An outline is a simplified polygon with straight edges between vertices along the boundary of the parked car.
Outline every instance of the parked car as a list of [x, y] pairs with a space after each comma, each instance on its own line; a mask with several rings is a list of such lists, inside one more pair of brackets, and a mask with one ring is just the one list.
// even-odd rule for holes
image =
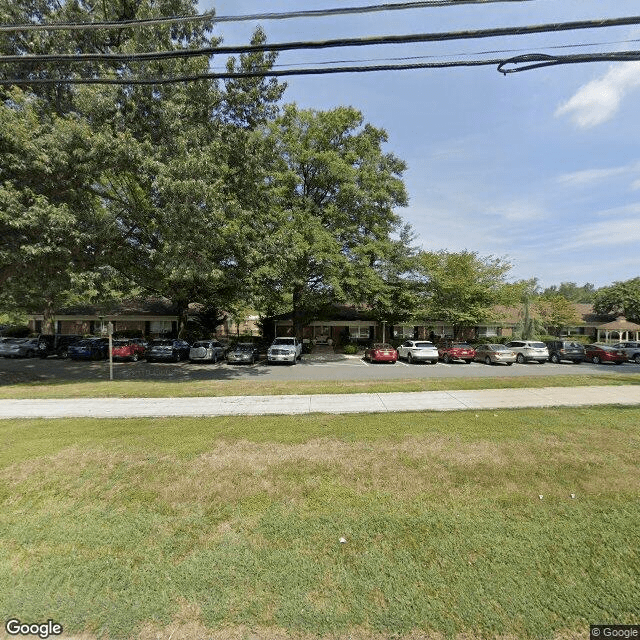
[[516, 354], [513, 350], [502, 344], [484, 344], [476, 346], [474, 360], [480, 362], [490, 365], [495, 364], [504, 364], [511, 366], [516, 360]]
[[398, 353], [390, 344], [384, 343], [375, 343], [369, 348], [365, 350], [364, 359], [372, 362], [388, 362], [395, 363], [398, 359]]
[[621, 350], [625, 352], [629, 360], [633, 360], [636, 364], [640, 364], [640, 342], [620, 342], [613, 345], [612, 344], [613, 348]]
[[12, 358], [25, 357], [29, 358], [36, 357], [39, 351], [37, 338], [9, 338], [0, 345], [0, 355], [6, 358]]
[[114, 339], [112, 343], [112, 355], [113, 359], [124, 359], [136, 362], [145, 355], [145, 348], [144, 344], [141, 340], [133, 339]]
[[253, 364], [259, 360], [259, 349], [254, 343], [238, 343], [227, 352], [227, 363], [249, 363]]
[[190, 345], [185, 341], [180, 339], [162, 338], [151, 340], [145, 353], [146, 362], [161, 361], [170, 361], [177, 362], [189, 359], [190, 349]]
[[68, 358], [75, 360], [99, 360], [108, 358], [109, 342], [107, 338], [86, 338], [78, 341], [68, 346]]
[[475, 350], [472, 346], [465, 342], [445, 342], [438, 346], [439, 357], [447, 364], [457, 360], [462, 360], [468, 364], [472, 362], [475, 356]]
[[516, 352], [516, 361], [520, 364], [527, 362], [535, 362], [542, 363], [547, 361], [549, 357], [549, 352], [547, 347], [544, 342], [525, 340], [515, 340], [507, 343], [506, 346]]
[[618, 365], [623, 363], [628, 360], [627, 354], [623, 350], [615, 348], [610, 345], [600, 344], [594, 343], [596, 344], [587, 345], [585, 349], [586, 353], [586, 359], [596, 364], [607, 362], [613, 362]]
[[546, 341], [549, 354], [549, 360], [554, 363], [559, 363], [564, 360], [579, 363], [585, 360], [585, 349], [583, 345], [577, 342], [569, 340]]
[[439, 359], [439, 354], [437, 349], [433, 343], [428, 341], [414, 340], [406, 340], [403, 344], [399, 346], [397, 350], [398, 354], [398, 359], [406, 359], [408, 363], [419, 362], [427, 362], [434, 365]]
[[54, 334], [39, 334], [39, 356], [44, 359], [50, 356], [55, 356], [59, 358], [67, 359], [69, 346], [78, 342], [82, 337], [78, 335]]
[[296, 364], [297, 359], [301, 358], [302, 352], [302, 343], [295, 337], [276, 337], [267, 351], [267, 360], [269, 363], [276, 362], [288, 362], [293, 365]]
[[219, 360], [224, 359], [225, 353], [225, 348], [218, 340], [202, 340], [194, 343], [191, 347], [189, 354], [189, 360], [192, 362], [210, 362], [215, 363]]

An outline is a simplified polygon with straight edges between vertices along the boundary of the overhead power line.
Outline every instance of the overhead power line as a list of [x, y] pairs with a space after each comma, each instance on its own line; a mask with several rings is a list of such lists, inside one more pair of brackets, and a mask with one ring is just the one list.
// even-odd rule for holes
[[[230, 79], [264, 77], [280, 77], [310, 75], [323, 75], [341, 73], [356, 73], [462, 67], [497, 66], [497, 70], [505, 75], [511, 73], [549, 66], [593, 62], [640, 61], [640, 51], [624, 51], [556, 56], [541, 54], [528, 54], [506, 59], [462, 60], [390, 65], [378, 65], [300, 69], [248, 71], [244, 72], [210, 72], [191, 75], [149, 78], [135, 77], [130, 78], [116, 77], [56, 78], [31, 78], [0, 79], [0, 86], [17, 85], [69, 84], [136, 85], [164, 85], [215, 79]], [[516, 65], [506, 70], [505, 65]]]
[[416, 43], [526, 35], [542, 33], [636, 25], [640, 24], [640, 16], [592, 20], [475, 30], [433, 33], [379, 36], [315, 41], [305, 41], [249, 45], [207, 47], [192, 49], [136, 53], [112, 53], [13, 55], [0, 56], [0, 63], [87, 61], [99, 61], [124, 62], [157, 60], [179, 58], [189, 58], [206, 55], [263, 52], [276, 52], [296, 50], [323, 49], [331, 48]]
[[328, 17], [336, 15], [361, 14], [376, 12], [475, 4], [479, 5], [493, 3], [516, 2], [530, 2], [535, 0], [423, 0], [421, 1], [379, 4], [357, 7], [348, 7], [328, 9], [308, 10], [273, 13], [265, 13], [225, 16], [214, 16], [213, 12], [190, 16], [178, 16], [159, 18], [96, 22], [30, 24], [8, 25], [0, 25], [0, 32], [50, 31], [59, 30], [86, 30], [117, 29], [210, 20], [219, 23], [266, 20], [281, 20], [299, 18], [305, 18]]

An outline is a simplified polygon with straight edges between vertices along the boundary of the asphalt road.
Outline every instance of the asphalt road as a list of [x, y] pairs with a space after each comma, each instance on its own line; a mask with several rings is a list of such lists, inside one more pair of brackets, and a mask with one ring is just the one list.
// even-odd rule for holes
[[[425, 364], [409, 365], [405, 362], [372, 364], [356, 356], [326, 355], [306, 355], [294, 366], [285, 364], [269, 365], [264, 360], [254, 365], [230, 365], [225, 362], [214, 364], [192, 364], [188, 362], [175, 363], [117, 362], [113, 364], [114, 380], [160, 380], [167, 381], [210, 380], [265, 380], [269, 381], [300, 380], [380, 380], [416, 378], [440, 378], [514, 376], [528, 376], [605, 373], [614, 376], [640, 372], [640, 365], [628, 363], [619, 366], [611, 364], [595, 365], [591, 363], [571, 364], [536, 363], [490, 366], [479, 363]], [[109, 378], [109, 363], [50, 359], [12, 359], [0, 358], [0, 384], [54, 380], [104, 380]]]

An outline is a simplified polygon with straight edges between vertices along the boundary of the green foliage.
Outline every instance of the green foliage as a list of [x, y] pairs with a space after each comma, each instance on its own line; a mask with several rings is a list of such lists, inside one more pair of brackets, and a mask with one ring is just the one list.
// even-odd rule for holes
[[624, 315], [626, 319], [633, 322], [640, 323], [640, 276], [626, 281], [616, 281], [611, 286], [599, 288], [596, 292], [594, 298], [594, 309], [596, 313], [603, 314]]
[[[302, 326], [322, 308], [336, 302], [388, 304], [402, 287], [400, 275], [410, 250], [405, 244], [406, 236], [394, 208], [406, 205], [407, 197], [401, 177], [406, 165], [393, 155], [381, 150], [388, 137], [384, 131], [365, 124], [361, 113], [351, 107], [341, 107], [325, 112], [298, 109], [295, 105], [288, 105], [271, 127], [272, 163], [272, 187], [269, 193], [272, 217], [263, 217], [265, 261], [257, 271], [263, 302], [261, 306], [289, 303], [293, 310], [295, 330], [299, 335]], [[401, 240], [393, 240], [394, 234], [401, 234]]]
[[566, 328], [576, 327], [584, 323], [575, 308], [574, 304], [565, 297], [559, 293], [546, 293], [535, 300], [534, 307], [537, 314], [540, 320], [548, 330], [553, 332], [556, 336], [560, 335], [561, 331]]
[[593, 301], [595, 293], [595, 288], [593, 284], [589, 283], [579, 286], [574, 282], [563, 282], [559, 285], [553, 285], [544, 289], [543, 295], [554, 294], [559, 294], [571, 302], [582, 303], [590, 303]]
[[353, 355], [357, 354], [358, 350], [358, 346], [354, 344], [346, 344], [343, 349], [343, 353], [349, 355]]
[[496, 305], [509, 303], [514, 298], [514, 288], [507, 286], [506, 277], [512, 266], [505, 260], [492, 256], [482, 257], [475, 252], [465, 251], [456, 253], [444, 251], [437, 252], [423, 252], [418, 255], [418, 268], [423, 277], [422, 292], [422, 302], [419, 316], [424, 321], [436, 319], [452, 324], [456, 335], [463, 329], [496, 319]]

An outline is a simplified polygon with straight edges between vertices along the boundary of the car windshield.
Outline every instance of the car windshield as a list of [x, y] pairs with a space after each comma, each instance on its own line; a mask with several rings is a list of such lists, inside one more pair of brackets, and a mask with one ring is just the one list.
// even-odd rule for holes
[[129, 341], [123, 340], [114, 340], [113, 343], [113, 347], [122, 347], [127, 346], [131, 343]]
[[415, 347], [420, 348], [434, 348], [434, 347], [433, 343], [429, 342], [417, 342], [416, 344], [415, 342]]
[[495, 351], [509, 351], [511, 350], [504, 345], [498, 344], [494, 344], [496, 345], [490, 345], [490, 348]]
[[173, 345], [173, 341], [169, 339], [157, 339], [152, 341], [151, 346], [171, 346]]
[[374, 344], [373, 347], [375, 349], [390, 349], [392, 348], [390, 344], [384, 343], [376, 343], [378, 344]]
[[236, 344], [235, 349], [237, 351], [250, 351], [254, 348], [252, 344], [246, 343]]
[[455, 343], [451, 345], [454, 348], [470, 348], [470, 345], [467, 343], [460, 342], [462, 343]]
[[534, 342], [529, 346], [536, 348], [544, 348], [547, 346], [542, 342]]
[[210, 342], [206, 341], [199, 341], [195, 343], [194, 343], [193, 347], [200, 347], [209, 348], [211, 344]]
[[293, 345], [295, 340], [295, 338], [276, 338], [273, 343], [275, 345]]

